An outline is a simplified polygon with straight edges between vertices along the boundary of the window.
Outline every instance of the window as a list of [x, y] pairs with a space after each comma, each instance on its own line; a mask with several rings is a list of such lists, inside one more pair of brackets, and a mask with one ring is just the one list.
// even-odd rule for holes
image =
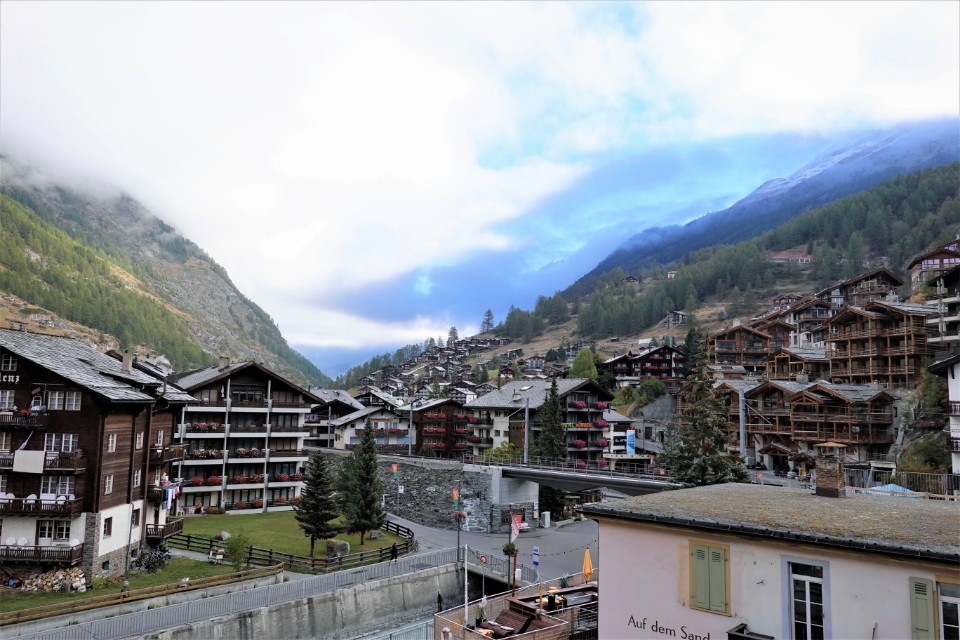
[[141, 511], [138, 507], [132, 511], [131, 520], [131, 526], [135, 528], [140, 526], [140, 519]]
[[690, 542], [690, 607], [720, 613], [728, 613], [728, 606], [727, 595], [729, 582], [727, 573], [728, 567], [727, 562], [728, 548], [724, 546], [711, 546], [704, 543]]
[[79, 411], [81, 407], [81, 392], [75, 391], [66, 392], [65, 401], [65, 410], [72, 411]]
[[0, 370], [5, 371], [17, 371], [17, 359], [13, 355], [9, 354], [3, 354], [2, 358], [0, 358]]
[[47, 433], [45, 436], [45, 451], [75, 452], [79, 450], [78, 443], [79, 435], [73, 434]]
[[110, 474], [105, 476], [104, 481], [104, 495], [107, 495], [113, 492], [113, 487], [114, 475]]
[[141, 469], [135, 469], [133, 476], [133, 487], [138, 487], [141, 485], [142, 471]]
[[790, 576], [792, 593], [791, 612], [791, 618], [794, 640], [824, 640], [824, 632], [823, 567], [790, 562]]
[[10, 432], [0, 432], [0, 451], [10, 451], [11, 447], [12, 440]]
[[162, 447], [164, 442], [164, 432], [165, 431], [161, 430], [157, 433], [156, 445], [160, 447]]
[[60, 391], [47, 391], [47, 406], [48, 410], [62, 410], [64, 402], [64, 392]]
[[107, 450], [109, 452], [115, 452], [117, 448], [117, 434], [113, 433], [109, 434], [108, 433]]
[[15, 404], [14, 399], [14, 390], [0, 390], [0, 409], [13, 409]]
[[41, 492], [45, 494], [59, 495], [67, 495], [75, 493], [75, 478], [72, 476], [42, 476], [41, 481]]
[[[933, 580], [921, 578], [911, 577], [909, 581], [910, 589], [912, 638], [916, 640], [933, 640], [938, 637], [936, 631], [938, 617], [939, 617], [939, 639], [944, 640], [958, 640], [960, 636], [960, 584], [939, 582], [935, 585]], [[935, 608], [939, 610], [939, 616], [935, 615]]]
[[104, 519], [103, 524], [103, 537], [110, 537], [112, 534], [112, 522], [113, 518], [109, 517]]
[[7, 490], [8, 482], [7, 475], [0, 475], [0, 494], [5, 494]]
[[144, 431], [138, 431], [136, 438], [136, 445], [134, 449], [139, 450], [143, 448], [144, 440]]
[[45, 539], [68, 540], [70, 536], [70, 520], [39, 520], [37, 530], [38, 538]]

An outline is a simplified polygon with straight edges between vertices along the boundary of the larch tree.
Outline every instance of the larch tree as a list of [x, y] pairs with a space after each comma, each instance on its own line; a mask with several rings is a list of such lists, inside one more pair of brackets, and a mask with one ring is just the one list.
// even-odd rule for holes
[[313, 452], [308, 460], [304, 480], [305, 484], [298, 503], [294, 504], [295, 517], [300, 527], [310, 539], [310, 555], [313, 559], [316, 540], [334, 538], [338, 529], [329, 523], [340, 515], [333, 493], [333, 482], [325, 456], [319, 452]]
[[540, 428], [540, 433], [535, 449], [537, 455], [548, 460], [562, 460], [567, 459], [566, 431], [562, 422], [563, 418], [561, 404], [558, 394], [556, 378], [553, 377], [548, 395], [538, 414], [538, 420]]
[[587, 348], [582, 348], [571, 365], [569, 376], [571, 378], [587, 378], [592, 380], [596, 380], [598, 374], [594, 359], [593, 352]]

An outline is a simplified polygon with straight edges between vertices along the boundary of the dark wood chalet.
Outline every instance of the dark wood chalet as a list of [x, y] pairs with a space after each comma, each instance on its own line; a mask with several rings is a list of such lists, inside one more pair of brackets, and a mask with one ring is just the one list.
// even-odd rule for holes
[[142, 547], [179, 531], [183, 522], [169, 517], [176, 502], [176, 487], [169, 482], [170, 465], [184, 456], [184, 448], [171, 443], [175, 423], [192, 397], [148, 371], [131, 353], [114, 358], [73, 339], [0, 329], [0, 553], [0, 564], [37, 569], [58, 565], [79, 565], [88, 579], [126, 572]]
[[743, 325], [735, 325], [716, 332], [708, 342], [710, 363], [721, 365], [728, 364], [743, 366], [748, 373], [762, 373], [765, 369], [765, 361], [771, 352], [770, 344], [771, 340], [770, 335]]
[[861, 307], [869, 303], [886, 297], [891, 293], [895, 293], [903, 285], [903, 281], [887, 269], [882, 267], [864, 273], [815, 293], [815, 298], [828, 302], [834, 310], [846, 306], [857, 306]]
[[953, 268], [960, 265], [960, 252], [958, 252], [957, 241], [952, 241], [933, 250], [919, 255], [912, 259], [907, 268], [910, 274], [911, 291], [917, 291], [924, 287], [928, 281]]

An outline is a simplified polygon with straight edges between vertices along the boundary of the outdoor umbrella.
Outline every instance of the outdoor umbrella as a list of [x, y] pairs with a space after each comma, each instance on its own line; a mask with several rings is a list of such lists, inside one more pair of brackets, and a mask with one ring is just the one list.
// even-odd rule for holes
[[589, 581], [594, 571], [591, 559], [590, 551], [588, 546], [585, 550], [582, 570], [585, 581]]

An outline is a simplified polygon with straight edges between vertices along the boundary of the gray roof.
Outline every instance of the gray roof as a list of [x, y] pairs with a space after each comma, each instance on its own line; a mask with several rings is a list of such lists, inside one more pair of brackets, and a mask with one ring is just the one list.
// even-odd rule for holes
[[609, 422], [633, 422], [634, 419], [626, 416], [613, 409], [608, 409], [603, 412], [603, 419]]
[[396, 414], [392, 407], [384, 406], [369, 406], [371, 407], [366, 407], [337, 419], [331, 420], [329, 425], [336, 427], [347, 425], [360, 419], [378, 412], [383, 411]]
[[329, 404], [330, 402], [337, 401], [358, 409], [364, 406], [346, 391], [337, 389], [315, 388], [310, 388], [309, 392], [321, 400], [323, 404]]
[[842, 498], [819, 497], [806, 490], [731, 483], [670, 491], [584, 506], [583, 513], [619, 519], [673, 525], [679, 527], [741, 533], [775, 539], [951, 561], [960, 561], [960, 503], [896, 497], [852, 495]]
[[[529, 398], [529, 408], [538, 409], [545, 401], [552, 384], [551, 380], [520, 380], [506, 383], [499, 389], [467, 402], [463, 407], [471, 409], [520, 408], [525, 406], [525, 398]], [[577, 378], [573, 379], [557, 379], [558, 395], [563, 397], [587, 385], [591, 385], [600, 390], [590, 379]], [[513, 400], [514, 391], [519, 392], [519, 400]], [[606, 395], [612, 398], [612, 393]]]
[[176, 375], [175, 379], [178, 385], [186, 389], [196, 388], [222, 377], [227, 376], [252, 364], [248, 362], [238, 362], [236, 363], [230, 363], [222, 367], [218, 366], [212, 366]]
[[877, 300], [869, 304], [872, 309], [875, 305], [901, 311], [908, 314], [930, 316], [938, 314], [936, 308], [921, 304], [916, 304], [901, 302], [895, 302], [883, 300]]
[[[10, 330], [0, 330], [0, 346], [18, 356], [35, 363], [90, 391], [115, 402], [152, 402], [155, 398], [139, 389], [145, 385], [159, 390], [163, 382], [135, 368], [130, 371], [124, 371], [122, 362], [101, 352], [75, 339]], [[169, 384], [167, 389], [171, 395], [180, 395]]]
[[823, 389], [828, 390], [844, 398], [853, 402], [858, 402], [867, 401], [884, 392], [884, 389], [878, 385], [833, 384], [825, 381], [819, 381], [816, 386]]
[[825, 349], [809, 348], [799, 348], [785, 347], [781, 350], [804, 360], [809, 361], [816, 361], [827, 362], [828, 360]]

